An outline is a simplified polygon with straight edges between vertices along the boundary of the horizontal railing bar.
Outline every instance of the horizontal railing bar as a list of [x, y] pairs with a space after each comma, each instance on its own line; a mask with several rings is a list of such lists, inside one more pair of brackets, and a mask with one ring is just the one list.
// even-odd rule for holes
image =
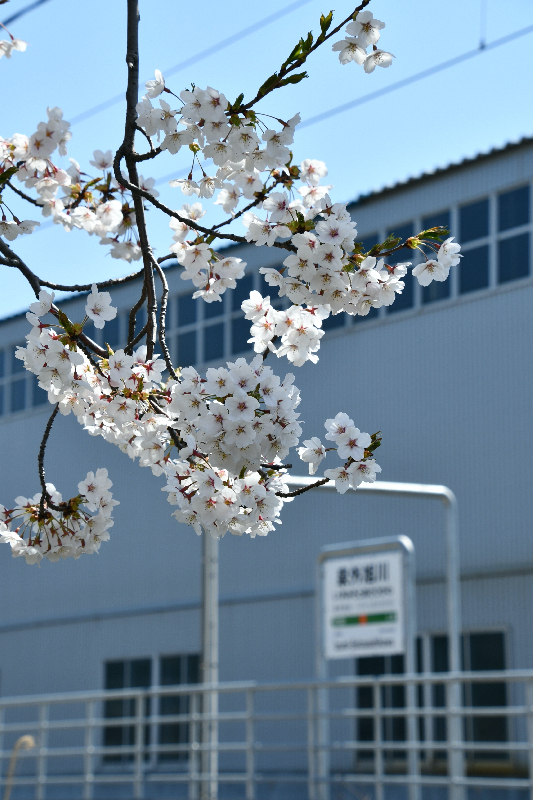
[[492, 682], [523, 682], [533, 680], [533, 670], [505, 670], [507, 671], [422, 673], [373, 676], [347, 676], [325, 681], [312, 680], [287, 683], [276, 683], [260, 684], [253, 681], [243, 682], [230, 682], [215, 684], [196, 684], [154, 687], [143, 689], [95, 690], [88, 692], [57, 693], [45, 695], [30, 695], [0, 699], [0, 708], [19, 706], [49, 705], [71, 703], [80, 703], [99, 700], [126, 699], [134, 699], [138, 697], [164, 697], [172, 695], [200, 695], [211, 689], [230, 694], [251, 691], [258, 693], [305, 690], [312, 688], [324, 688], [337, 689], [370, 686], [377, 684], [386, 686], [405, 685], [447, 684], [452, 682], [467, 683]]
[[[448, 708], [444, 706], [408, 706], [391, 708], [382, 706], [379, 710], [370, 708], [351, 708], [312, 715], [311, 718], [336, 719], [387, 717], [402, 717], [410, 715], [421, 717], [431, 716], [445, 718], [449, 713], [468, 718], [479, 716], [520, 716], [533, 712], [528, 706], [464, 706]], [[234, 711], [215, 714], [193, 712], [186, 714], [143, 716], [142, 725], [161, 725], [179, 723], [187, 724], [215, 719], [221, 723], [228, 722], [244, 722], [248, 720], [260, 722], [292, 721], [305, 720], [310, 718], [304, 711], [290, 714], [282, 712], [249, 713], [245, 711]], [[56, 720], [6, 723], [0, 724], [0, 733], [38, 730], [60, 730], [85, 729], [89, 724], [84, 718], [74, 720]], [[93, 728], [126, 727], [137, 724], [137, 716], [127, 717], [92, 718], [89, 725]]]

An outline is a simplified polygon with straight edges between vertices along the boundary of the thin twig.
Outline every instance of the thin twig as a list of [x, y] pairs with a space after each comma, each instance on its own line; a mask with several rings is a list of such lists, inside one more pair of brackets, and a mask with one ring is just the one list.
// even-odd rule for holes
[[174, 370], [166, 341], [165, 332], [166, 313], [169, 290], [167, 281], [161, 266], [156, 261], [156, 268], [163, 287], [159, 323], [158, 337], [168, 371], [172, 378], [176, 380], [177, 376]]
[[330, 479], [328, 478], [323, 478], [310, 485], [296, 490], [292, 492], [287, 493], [281, 492], [276, 492], [276, 496], [285, 497], [295, 497], [300, 495], [312, 489], [328, 483]]
[[44, 508], [44, 503], [46, 499], [48, 507], [61, 512], [62, 508], [53, 504], [50, 496], [46, 487], [44, 464], [44, 460], [45, 450], [52, 426], [59, 409], [59, 404], [58, 402], [48, 420], [41, 443], [38, 456], [38, 465], [39, 477], [42, 490], [40, 504], [39, 518], [43, 519], [45, 515]]
[[[39, 279], [40, 285], [58, 291], [67, 291], [76, 292], [91, 291], [92, 284], [76, 285], [66, 285], [53, 283]], [[141, 269], [124, 277], [114, 279], [110, 279], [102, 282], [98, 282], [99, 290], [106, 287], [118, 285], [132, 281], [142, 276], [145, 270]]]
[[135, 333], [136, 317], [137, 313], [145, 302], [147, 295], [144, 281], [140, 298], [132, 308], [129, 315], [128, 330], [128, 341], [127, 345], [124, 349], [125, 353], [131, 355], [132, 347], [130, 343], [134, 341]]
[[[132, 192], [140, 247], [143, 258], [145, 282], [147, 294], [147, 321], [148, 327], [146, 337], [147, 359], [153, 358], [157, 320], [157, 303], [153, 270], [156, 262], [148, 238], [144, 208], [141, 197], [146, 193], [139, 186], [139, 180], [135, 158], [135, 135], [137, 124], [137, 114], [136, 107], [138, 98], [139, 74], [138, 32], [139, 18], [138, 0], [128, 0], [127, 31], [127, 46], [126, 61], [128, 68], [128, 79], [126, 95], [127, 104], [124, 139], [114, 158], [114, 175], [120, 185], [127, 184], [127, 188], [133, 187], [135, 191]], [[122, 158], [126, 160], [129, 181], [121, 174], [120, 165]]]
[[42, 210], [43, 208], [43, 204], [25, 193], [16, 187], [9, 181], [7, 181], [7, 185], [18, 195], [35, 206], [36, 206]]
[[314, 43], [307, 52], [289, 65], [281, 68], [278, 74], [278, 79], [272, 87], [263, 94], [257, 93], [253, 100], [241, 106], [233, 112], [240, 115], [250, 109], [258, 102], [280, 86], [280, 83], [289, 73], [302, 66], [313, 52], [325, 42], [340, 31], [343, 26], [352, 20], [355, 14], [358, 13], [368, 5], [371, 0], [364, 0], [346, 19], [326, 34], [320, 34]]
[[5, 256], [7, 260], [11, 262], [8, 266], [18, 269], [27, 279], [37, 298], [38, 298], [40, 289], [40, 282], [37, 276], [33, 272], [7, 244], [0, 237], [0, 252]]
[[137, 124], [136, 125], [136, 130], [141, 133], [145, 137], [148, 142], [150, 149], [150, 154], [154, 154], [154, 149], [153, 144], [151, 138], [146, 132], [146, 131]]
[[[206, 236], [229, 240], [238, 243], [250, 244], [245, 237], [231, 234], [217, 233], [214, 228], [207, 228], [188, 218], [184, 218], [177, 212], [160, 202], [147, 191], [142, 189], [128, 181], [123, 180], [122, 182], [125, 188], [129, 189], [134, 197], [137, 195], [144, 198], [157, 208], [169, 216], [175, 218], [179, 221], [184, 223], [190, 228]], [[272, 246], [290, 251], [296, 253], [296, 247], [288, 242], [274, 242]]]
[[[149, 324], [148, 321], [134, 339], [129, 342], [127, 350], [130, 355], [132, 354], [133, 348], [146, 334], [148, 330]], [[126, 348], [125, 351], [126, 353]]]

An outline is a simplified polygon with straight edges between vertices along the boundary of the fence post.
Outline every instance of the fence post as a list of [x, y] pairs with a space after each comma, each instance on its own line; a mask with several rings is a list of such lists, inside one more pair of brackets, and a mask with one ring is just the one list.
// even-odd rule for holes
[[141, 800], [142, 796], [142, 776], [143, 738], [143, 697], [139, 693], [135, 698], [135, 716], [134, 739], [135, 744], [134, 755], [135, 764], [134, 765], [134, 796], [135, 800]]
[[446, 706], [448, 751], [448, 771], [450, 782], [449, 800], [464, 800], [465, 788], [463, 783], [464, 773], [464, 754], [462, 744], [463, 737], [461, 707], [461, 683], [458, 677], [447, 683], [447, 702]]
[[94, 783], [93, 763], [94, 743], [93, 745], [95, 717], [95, 701], [90, 701], [86, 703], [86, 717], [85, 740], [84, 771], [84, 777], [83, 796], [84, 800], [92, 800]]
[[[309, 800], [316, 800], [316, 772], [315, 763], [317, 754], [315, 738], [315, 724], [314, 701], [314, 695], [313, 688], [309, 687], [307, 690], [307, 743], [308, 765], [308, 796]], [[320, 721], [316, 720], [317, 724], [320, 725]]]
[[527, 721], [528, 748], [529, 790], [530, 800], [533, 800], [533, 684], [531, 680], [527, 680], [525, 685], [526, 693]]
[[[4, 727], [5, 719], [5, 709], [1, 707], [0, 712], [0, 788], [4, 786], [3, 759], [3, 753], [5, 741]], [[2, 791], [2, 798], [4, 795], [4, 791]]]
[[191, 732], [189, 752], [189, 800], [198, 800], [199, 794], [199, 768], [200, 754], [199, 750], [200, 730], [200, 724], [198, 720], [199, 714], [200, 695], [196, 690], [191, 697], [191, 719], [190, 728]]
[[36, 800], [44, 800], [45, 795], [46, 773], [47, 743], [47, 736], [48, 706], [44, 703], [39, 706], [39, 710], [38, 759], [36, 796]]
[[375, 800], [384, 800], [384, 792], [383, 777], [384, 773], [383, 754], [382, 725], [382, 716], [381, 687], [380, 682], [376, 680], [373, 686], [374, 704], [375, 711], [374, 720], [374, 736], [375, 758]]
[[245, 697], [246, 701], [246, 800], [254, 800], [255, 796], [255, 783], [254, 778], [255, 768], [254, 745], [254, 722], [253, 718], [254, 712], [254, 696], [253, 692], [250, 688], [246, 693]]
[[212, 685], [210, 689], [204, 691], [202, 710], [204, 720], [202, 724], [202, 767], [201, 796], [202, 800], [217, 800], [218, 792], [218, 691], [216, 687], [219, 677], [218, 657], [219, 653], [219, 601], [218, 574], [219, 540], [205, 532], [202, 536], [202, 662], [201, 667], [202, 683]]

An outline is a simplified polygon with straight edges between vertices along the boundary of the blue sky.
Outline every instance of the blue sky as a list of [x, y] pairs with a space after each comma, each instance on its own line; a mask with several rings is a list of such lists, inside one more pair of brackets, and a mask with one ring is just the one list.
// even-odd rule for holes
[[[297, 131], [294, 147], [295, 161], [314, 157], [327, 162], [333, 199], [347, 201], [365, 193], [533, 133], [531, 106], [533, 62], [533, 33], [364, 104]], [[68, 120], [122, 92], [125, 84], [125, 0], [73, 3], [69, 0], [50, 0], [12, 24], [10, 32], [30, 43], [26, 52], [1, 61], [3, 102], [0, 135], [9, 137], [16, 132], [31, 134], [46, 116], [46, 106], [60, 105]], [[370, 7], [375, 16], [387, 23], [380, 44], [396, 56], [391, 68], [368, 75], [354, 65], [341, 66], [328, 44], [308, 62], [309, 79], [281, 90], [264, 100], [260, 109], [286, 120], [299, 110], [303, 120], [385, 87], [478, 46], [483, 27], [488, 43], [533, 23], [533, 0], [507, 0], [505, 7], [493, 0], [373, 0]], [[141, 0], [141, 79], [152, 78], [155, 67], [164, 71], [290, 5], [293, 10], [228, 47], [171, 75], [166, 84], [177, 93], [190, 84], [215, 86], [233, 101], [242, 90], [248, 99], [288, 54], [300, 36], [318, 28], [319, 15], [331, 10], [327, 0], [301, 0], [299, 5], [287, 0], [272, 0], [268, 5], [228, 1], [198, 0], [193, 4], [164, 0]], [[56, 282], [83, 283], [125, 274], [129, 265], [111, 259], [96, 239], [76, 230], [67, 235], [56, 225], [14, 241], [14, 248], [38, 274]], [[119, 103], [73, 126], [69, 152], [88, 171], [93, 149], [117, 149], [123, 134], [124, 102]], [[3, 269], [0, 299], [0, 318], [25, 309], [33, 297], [28, 285], [15, 270]], [[149, 212], [149, 230], [157, 255], [166, 255], [171, 239], [167, 218], [155, 210]], [[143, 169], [144, 175], [160, 179], [188, 166], [188, 157], [166, 153]], [[177, 209], [186, 198], [165, 181], [158, 187], [163, 201]], [[6, 190], [5, 199], [21, 217], [42, 219]], [[29, 0], [12, 0], [0, 7], [0, 21], [26, 6]], [[345, 0], [336, 0], [335, 19], [342, 20], [354, 8]], [[56, 162], [68, 167], [68, 158]]]

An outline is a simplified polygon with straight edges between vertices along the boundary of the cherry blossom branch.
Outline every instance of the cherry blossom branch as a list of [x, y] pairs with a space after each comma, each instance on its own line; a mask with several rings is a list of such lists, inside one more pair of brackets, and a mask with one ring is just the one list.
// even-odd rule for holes
[[165, 330], [166, 312], [169, 292], [168, 283], [162, 269], [156, 261], [156, 268], [163, 287], [160, 312], [158, 336], [160, 345], [163, 352], [164, 359], [169, 373], [175, 381], [177, 377], [171, 361], [170, 355], [166, 341]]
[[138, 334], [128, 344], [127, 348], [125, 348], [125, 353], [132, 354], [133, 348], [140, 340], [144, 337], [148, 330], [148, 321]]
[[126, 353], [131, 355], [132, 352], [133, 342], [135, 335], [136, 315], [144, 303], [147, 295], [145, 282], [143, 286], [140, 298], [134, 306], [130, 310], [128, 326], [128, 342], [126, 348], [124, 349]]
[[[74, 285], [69, 285], [57, 284], [38, 279], [41, 286], [44, 286], [53, 290], [60, 291], [82, 292], [91, 290], [92, 284]], [[102, 282], [97, 282], [100, 289], [125, 283], [138, 279], [144, 272], [144, 268], [136, 272], [120, 278], [112, 279]]]
[[0, 239], [0, 251], [9, 263], [7, 265], [17, 269], [25, 276], [34, 292], [36, 297], [38, 298], [41, 283], [38, 277], [32, 271], [8, 245], [1, 237]]
[[38, 201], [16, 187], [9, 181], [7, 181], [6, 185], [22, 198], [42, 210], [43, 206], [42, 202]]
[[[135, 157], [136, 162], [141, 162], [149, 160], [154, 158], [162, 152], [162, 148], [158, 146], [157, 148], [153, 148], [149, 153], [141, 154], [136, 154]], [[138, 130], [142, 131], [147, 137], [147, 135], [143, 129], [139, 127]]]
[[42, 491], [41, 495], [39, 516], [42, 520], [44, 516], [44, 502], [47, 501], [47, 506], [57, 511], [65, 510], [60, 507], [54, 505], [48, 492], [46, 486], [44, 463], [45, 450], [52, 426], [59, 410], [59, 404], [58, 402], [48, 420], [39, 449], [38, 458], [38, 465], [39, 477]]
[[282, 66], [277, 74], [277, 80], [273, 82], [271, 86], [264, 90], [264, 85], [259, 89], [257, 95], [249, 102], [240, 106], [234, 113], [241, 114], [249, 110], [259, 101], [276, 89], [280, 87], [282, 80], [290, 73], [302, 66], [313, 52], [330, 38], [335, 35], [362, 10], [370, 3], [370, 0], [364, 0], [345, 20], [327, 34], [324, 32], [320, 34], [314, 44], [310, 46], [308, 50], [289, 64], [286, 62]]
[[148, 155], [152, 154], [151, 155], [152, 158], [155, 154], [155, 152], [151, 138], [146, 132], [143, 128], [136, 124], [136, 130], [143, 134], [146, 139], [148, 142], [150, 149], [150, 154], [146, 154]]
[[147, 351], [147, 359], [153, 357], [157, 319], [157, 305], [153, 269], [156, 262], [148, 239], [144, 209], [140, 193], [138, 175], [135, 158], [136, 154], [134, 143], [137, 126], [137, 114], [136, 107], [138, 99], [139, 73], [138, 28], [140, 18], [138, 4], [138, 0], [128, 0], [127, 33], [127, 48], [126, 61], [128, 68], [128, 79], [126, 95], [127, 104], [124, 139], [114, 158], [114, 175], [119, 184], [124, 183], [120, 170], [120, 163], [123, 156], [126, 162], [130, 184], [139, 190], [133, 194], [133, 200], [140, 246], [143, 258], [147, 303], [148, 328], [146, 337]]
[[[131, 191], [132, 195], [138, 195], [144, 198], [157, 208], [169, 216], [175, 218], [189, 227], [204, 235], [221, 239], [225, 239], [240, 243], [249, 244], [245, 237], [230, 234], [226, 234], [215, 232], [214, 228], [206, 228], [200, 225], [196, 221], [183, 217], [177, 212], [160, 202], [147, 191], [125, 180], [124, 176], [120, 176], [120, 181], [123, 186]], [[296, 253], [296, 248], [288, 242], [274, 242], [272, 246], [290, 251]], [[232, 217], [228, 222], [234, 221]]]
[[276, 492], [276, 496], [285, 497], [295, 497], [300, 495], [312, 489], [328, 483], [330, 479], [328, 478], [323, 478], [310, 485], [293, 491], [288, 493], [280, 492]]
[[213, 226], [213, 230], [217, 230], [222, 227], [229, 224], [240, 217], [245, 213], [258, 205], [265, 200], [268, 195], [279, 183], [284, 183], [283, 178], [275, 178], [275, 182], [268, 189], [264, 188], [262, 192], [255, 193], [258, 195], [254, 200], [231, 217], [229, 217], [224, 221]]

